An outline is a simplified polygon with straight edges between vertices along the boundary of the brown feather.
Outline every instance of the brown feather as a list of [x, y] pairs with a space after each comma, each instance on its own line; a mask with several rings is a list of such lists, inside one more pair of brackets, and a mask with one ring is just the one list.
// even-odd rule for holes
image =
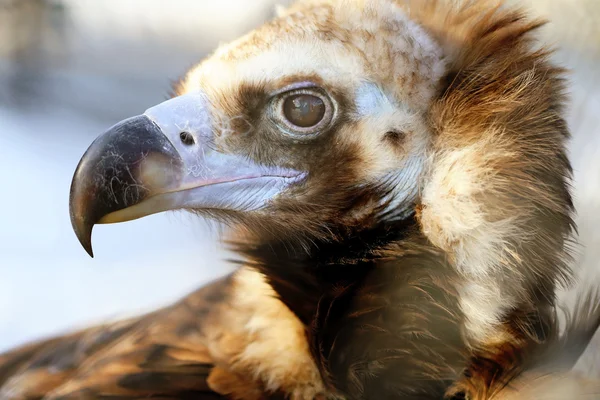
[[221, 397], [210, 389], [207, 380], [213, 368], [213, 360], [200, 329], [216, 302], [223, 301], [230, 288], [230, 279], [224, 279], [204, 287], [172, 306], [134, 319], [113, 324], [96, 327], [23, 347], [0, 356], [0, 366], [2, 373], [0, 398], [11, 399], [114, 398], [172, 398], [217, 399]]

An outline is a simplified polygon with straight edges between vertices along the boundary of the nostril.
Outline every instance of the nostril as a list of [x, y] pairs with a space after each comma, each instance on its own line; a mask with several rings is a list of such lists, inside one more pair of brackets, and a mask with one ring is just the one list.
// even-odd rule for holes
[[190, 146], [194, 144], [195, 142], [193, 135], [188, 132], [181, 132], [180, 135], [180, 139], [184, 145]]

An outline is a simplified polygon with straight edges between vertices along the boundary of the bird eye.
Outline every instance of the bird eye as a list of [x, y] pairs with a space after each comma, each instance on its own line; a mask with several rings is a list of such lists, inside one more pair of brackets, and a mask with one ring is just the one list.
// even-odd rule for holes
[[271, 113], [272, 117], [286, 133], [296, 136], [308, 137], [316, 135], [329, 125], [333, 117], [334, 111], [333, 103], [328, 96], [323, 93], [323, 91], [318, 88], [311, 87], [292, 90], [279, 94], [275, 99]]
[[303, 128], [311, 127], [317, 125], [323, 118], [325, 114], [326, 108], [324, 101], [319, 97], [307, 94], [298, 94], [289, 97], [284, 100], [283, 107], [283, 112], [286, 119], [293, 125]]

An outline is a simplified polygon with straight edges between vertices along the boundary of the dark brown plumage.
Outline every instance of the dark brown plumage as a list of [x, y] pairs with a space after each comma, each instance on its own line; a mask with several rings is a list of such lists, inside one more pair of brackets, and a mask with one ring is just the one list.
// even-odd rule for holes
[[[226, 324], [217, 323], [224, 308], [230, 307], [229, 295], [234, 284], [232, 276], [207, 285], [170, 307], [130, 320], [103, 326], [25, 346], [0, 356], [0, 396], [9, 399], [85, 399], [108, 398], [211, 399], [228, 398], [214, 392], [211, 387], [225, 393], [236, 392], [239, 398], [265, 398], [267, 390], [246, 376], [233, 374], [224, 366], [215, 366], [210, 347], [226, 346]], [[362, 397], [351, 395], [345, 398], [383, 398], [392, 390], [398, 398], [440, 398], [440, 394], [456, 375], [451, 368], [462, 366], [461, 341], [457, 334], [456, 298], [447, 289], [445, 267], [432, 269], [412, 255], [419, 263], [394, 280], [386, 279], [386, 285], [366, 285], [357, 296], [348, 285], [326, 296], [328, 309], [322, 309], [310, 330], [323, 333], [314, 337], [323, 344], [323, 352], [316, 351], [315, 357], [337, 390], [363, 393]], [[600, 384], [565, 375], [581, 355], [600, 323], [598, 295], [590, 293], [578, 306], [564, 333], [560, 336], [553, 317], [542, 342], [531, 344], [531, 352], [493, 379], [490, 386], [471, 386], [472, 399], [530, 399], [533, 392], [542, 399], [563, 387], [570, 396], [577, 396], [578, 391], [600, 394]], [[345, 355], [332, 345], [333, 336], [342, 341], [358, 340], [364, 345]], [[349, 296], [363, 303], [360, 311], [340, 316], [336, 309], [347, 305]], [[414, 380], [428, 379], [427, 374], [435, 378], [424, 386], [431, 395], [414, 393], [399, 395], [414, 387]], [[402, 322], [394, 329], [383, 331], [371, 322], [383, 321]], [[384, 372], [379, 379], [365, 379], [364, 374], [369, 367]], [[427, 366], [408, 374], [401, 368], [415, 363]], [[374, 366], [365, 365], [364, 360], [370, 356], [382, 360]], [[398, 310], [380, 306], [391, 299], [397, 301]], [[206, 326], [221, 333], [207, 335]], [[445, 383], [437, 379], [445, 374], [449, 380]], [[518, 396], [521, 386], [529, 395]], [[267, 396], [274, 399], [285, 395], [276, 393]], [[435, 334], [444, 334], [441, 341]]]

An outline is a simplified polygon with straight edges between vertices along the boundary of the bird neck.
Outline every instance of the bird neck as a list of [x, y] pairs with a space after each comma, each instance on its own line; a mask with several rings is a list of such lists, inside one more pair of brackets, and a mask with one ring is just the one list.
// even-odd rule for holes
[[246, 254], [251, 261], [250, 265], [262, 272], [281, 300], [305, 324], [307, 341], [314, 360], [328, 388], [338, 393], [350, 393], [360, 386], [365, 398], [391, 398], [390, 393], [399, 398], [442, 398], [447, 387], [464, 367], [466, 353], [462, 333], [462, 315], [454, 288], [458, 280], [444, 253], [430, 244], [420, 230], [415, 216], [400, 221], [379, 223], [360, 229], [338, 228], [334, 240], [314, 239], [308, 248], [286, 241], [267, 241], [246, 248]]
[[366, 227], [340, 227], [330, 228], [332, 234], [327, 237], [312, 238], [301, 245], [295, 240], [271, 240], [245, 245], [237, 249], [250, 260], [250, 265], [263, 273], [279, 297], [300, 320], [308, 326], [313, 321], [318, 305], [324, 294], [336, 289], [358, 287], [371, 270], [376, 267], [377, 261], [381, 256], [381, 251], [395, 242], [402, 241], [417, 230], [417, 222], [413, 214], [405, 219], [389, 222], [383, 222]]

